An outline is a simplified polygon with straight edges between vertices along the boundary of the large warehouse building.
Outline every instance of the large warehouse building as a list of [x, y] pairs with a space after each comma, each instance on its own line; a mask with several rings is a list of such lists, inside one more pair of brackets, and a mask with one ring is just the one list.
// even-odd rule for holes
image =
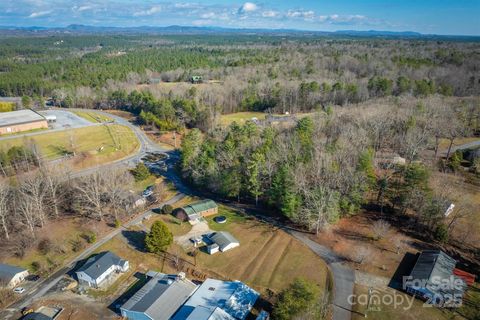
[[44, 129], [48, 128], [48, 123], [46, 118], [33, 110], [27, 109], [15, 111], [0, 113], [0, 135], [6, 134], [15, 133], [37, 129]]

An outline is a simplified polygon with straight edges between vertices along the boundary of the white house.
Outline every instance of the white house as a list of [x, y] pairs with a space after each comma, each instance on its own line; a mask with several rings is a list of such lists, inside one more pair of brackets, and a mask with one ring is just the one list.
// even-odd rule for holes
[[212, 234], [208, 237], [212, 244], [207, 247], [209, 254], [213, 254], [219, 251], [224, 252], [239, 246], [240, 245], [239, 241], [228, 232], [221, 231], [223, 232], [216, 232]]
[[88, 259], [86, 263], [80, 268], [76, 272], [77, 277], [80, 285], [96, 288], [99, 288], [105, 281], [109, 279], [117, 273], [126, 272], [129, 268], [129, 262], [120, 258], [109, 250], [108, 252], [104, 252]]
[[9, 265], [0, 263], [0, 287], [5, 287], [12, 288], [23, 282], [28, 275], [28, 270], [14, 266]]

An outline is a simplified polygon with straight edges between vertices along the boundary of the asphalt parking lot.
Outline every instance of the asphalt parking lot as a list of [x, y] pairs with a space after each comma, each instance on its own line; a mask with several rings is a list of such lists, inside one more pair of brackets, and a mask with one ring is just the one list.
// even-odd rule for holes
[[60, 129], [77, 128], [92, 125], [92, 123], [82, 118], [71, 112], [62, 110], [47, 110], [38, 112], [44, 116], [53, 115], [57, 118], [55, 122], [50, 122], [49, 125], [53, 129]]

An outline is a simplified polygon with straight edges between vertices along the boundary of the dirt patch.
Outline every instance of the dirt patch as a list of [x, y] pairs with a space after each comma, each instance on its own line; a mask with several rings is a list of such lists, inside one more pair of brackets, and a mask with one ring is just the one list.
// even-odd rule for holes
[[50, 306], [61, 307], [64, 309], [57, 319], [60, 320], [74, 320], [97, 319], [121, 319], [120, 316], [105, 307], [105, 305], [92, 299], [87, 296], [75, 294], [70, 292], [62, 292], [64, 293], [52, 295], [44, 299], [38, 301], [32, 306], [35, 310], [42, 306]]

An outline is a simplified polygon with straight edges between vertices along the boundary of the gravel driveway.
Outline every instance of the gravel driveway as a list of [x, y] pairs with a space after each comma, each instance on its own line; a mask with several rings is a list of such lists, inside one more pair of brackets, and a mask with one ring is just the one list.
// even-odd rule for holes
[[178, 244], [185, 248], [191, 247], [193, 244], [190, 240], [190, 238], [195, 238], [207, 233], [211, 233], [213, 231], [209, 228], [208, 224], [205, 220], [201, 220], [193, 226], [191, 230], [187, 233], [183, 235], [174, 237], [174, 241]]

